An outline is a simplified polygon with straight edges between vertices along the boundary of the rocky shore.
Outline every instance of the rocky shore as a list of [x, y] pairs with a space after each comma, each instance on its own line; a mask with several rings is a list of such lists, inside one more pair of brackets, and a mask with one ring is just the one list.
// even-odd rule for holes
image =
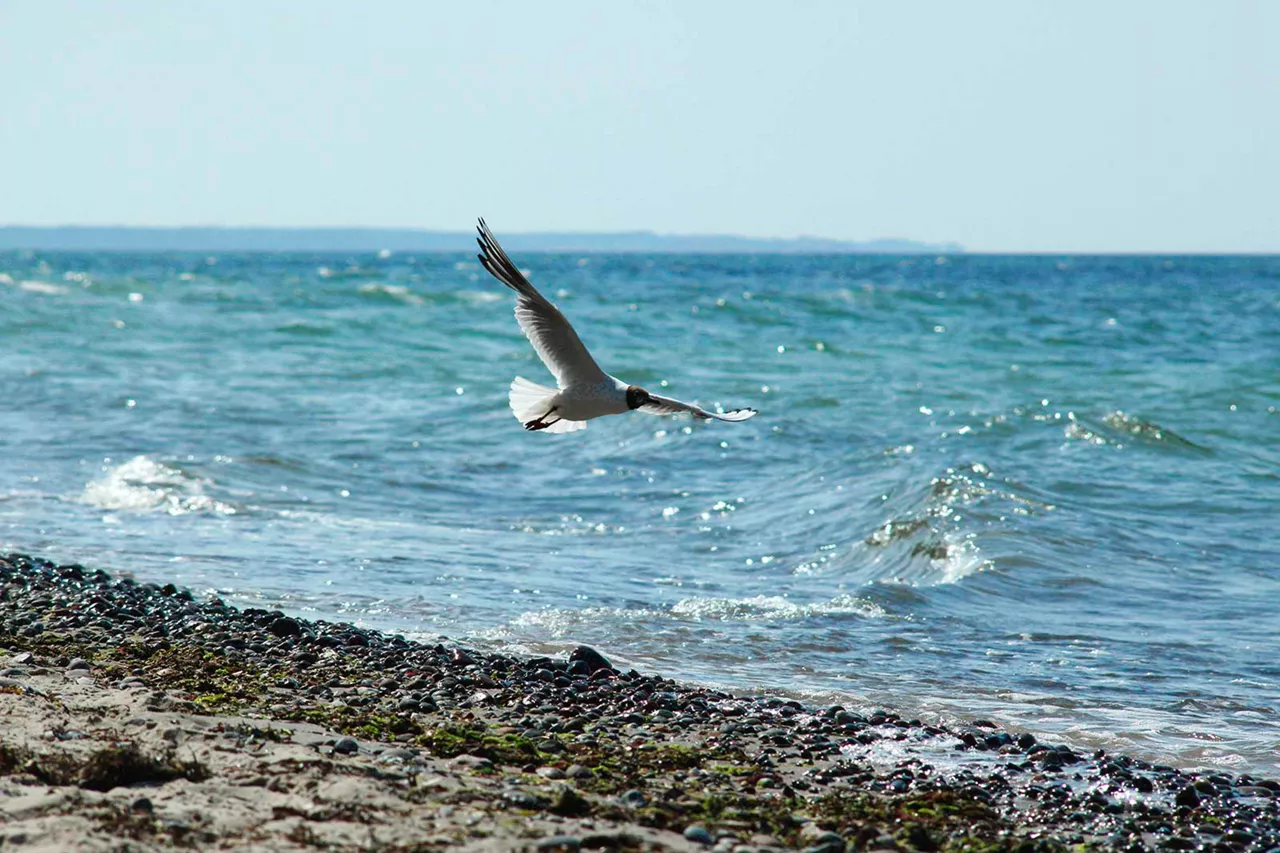
[[566, 660], [511, 658], [444, 644], [428, 645], [354, 627], [200, 600], [171, 585], [140, 584], [93, 570], [11, 553], [0, 557], [0, 846], [33, 851], [190, 849], [438, 851], [450, 850], [629, 851], [1063, 850], [1073, 848], [1257, 851], [1280, 849], [1280, 782], [1246, 776], [1189, 773], [1120, 755], [1086, 754], [981, 720], [941, 728], [886, 710], [869, 715], [766, 697], [743, 697], [610, 666], [603, 655], [582, 646]]

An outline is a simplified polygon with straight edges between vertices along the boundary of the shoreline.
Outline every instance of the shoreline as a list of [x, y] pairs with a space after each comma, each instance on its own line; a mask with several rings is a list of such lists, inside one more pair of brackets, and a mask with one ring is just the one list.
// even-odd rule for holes
[[0, 842], [35, 850], [146, 850], [174, 847], [271, 850], [689, 850], [1050, 850], [1071, 848], [1266, 850], [1280, 846], [1280, 783], [1247, 775], [1187, 772], [1121, 755], [1087, 754], [981, 721], [937, 727], [884, 710], [870, 715], [771, 697], [745, 696], [612, 667], [601, 654], [581, 646], [567, 659], [513, 657], [443, 644], [418, 643], [373, 630], [198, 599], [172, 585], [140, 584], [83, 567], [9, 553], [0, 559]]

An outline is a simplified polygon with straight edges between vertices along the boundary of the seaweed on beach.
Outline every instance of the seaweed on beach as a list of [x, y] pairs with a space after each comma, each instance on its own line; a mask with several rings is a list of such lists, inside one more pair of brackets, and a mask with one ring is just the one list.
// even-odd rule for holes
[[0, 776], [24, 773], [49, 786], [73, 785], [90, 790], [104, 792], [115, 788], [144, 783], [161, 783], [180, 778], [195, 782], [203, 781], [209, 777], [209, 770], [196, 760], [177, 759], [173, 754], [150, 755], [131, 742], [120, 742], [94, 751], [84, 758], [63, 749], [38, 753], [26, 747], [0, 743]]
[[201, 763], [193, 759], [178, 759], [172, 753], [159, 756], [144, 753], [135, 743], [125, 742], [96, 751], [84, 762], [79, 771], [77, 785], [92, 790], [107, 791], [113, 788], [152, 782], [165, 782], [180, 778], [200, 783], [209, 777], [209, 772]]

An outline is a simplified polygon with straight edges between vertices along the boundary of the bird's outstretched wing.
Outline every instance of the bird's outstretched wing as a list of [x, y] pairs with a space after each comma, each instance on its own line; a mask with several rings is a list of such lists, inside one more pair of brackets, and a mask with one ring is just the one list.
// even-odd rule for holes
[[743, 408], [721, 413], [708, 411], [695, 405], [669, 398], [649, 394], [648, 401], [641, 405], [638, 410], [649, 414], [658, 415], [677, 414], [687, 412], [701, 419], [715, 419], [731, 422], [738, 422], [746, 420], [758, 414], [757, 410], [750, 408]]
[[518, 294], [514, 316], [542, 361], [555, 377], [560, 388], [579, 383], [596, 384], [607, 378], [563, 314], [530, 283], [514, 264], [496, 240], [482, 217], [478, 225], [480, 253], [477, 257], [487, 271]]

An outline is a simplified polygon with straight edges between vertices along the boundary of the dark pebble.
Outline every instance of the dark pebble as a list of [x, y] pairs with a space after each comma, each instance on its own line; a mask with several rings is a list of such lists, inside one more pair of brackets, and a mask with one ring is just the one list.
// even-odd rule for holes
[[541, 853], [576, 853], [581, 849], [582, 843], [581, 839], [573, 836], [561, 835], [545, 838], [536, 844], [535, 849]]
[[333, 746], [334, 753], [349, 755], [359, 752], [359, 743], [354, 739], [347, 736], [336, 741]]
[[579, 816], [589, 814], [592, 809], [591, 803], [569, 785], [559, 785], [556, 790], [555, 797], [550, 809], [553, 813], [563, 816]]
[[825, 833], [808, 846], [803, 849], [803, 853], [845, 853], [847, 846], [845, 841], [840, 835], [833, 833]]
[[286, 637], [299, 636], [301, 633], [301, 628], [296, 620], [285, 616], [274, 619], [266, 628], [272, 634], [278, 637]]
[[154, 813], [154, 807], [151, 801], [145, 795], [134, 799], [130, 806], [131, 811], [149, 814]]
[[544, 801], [533, 795], [523, 791], [514, 790], [506, 792], [502, 795], [502, 799], [509, 805], [519, 809], [532, 810], [541, 810], [544, 805]]
[[648, 800], [644, 793], [638, 790], [633, 789], [627, 791], [621, 795], [620, 800], [622, 804], [630, 808], [642, 808], [648, 804]]
[[1194, 809], [1200, 805], [1200, 797], [1193, 786], [1187, 786], [1178, 792], [1175, 798], [1176, 805]]
[[940, 845], [937, 839], [931, 834], [927, 828], [919, 824], [912, 824], [905, 834], [905, 840], [913, 847], [919, 850], [928, 851], [937, 850]]
[[602, 669], [612, 669], [610, 662], [597, 651], [587, 646], [578, 646], [569, 654], [569, 660], [571, 667], [574, 662], [581, 662], [587, 666], [588, 675]]
[[683, 835], [687, 840], [706, 845], [710, 845], [714, 843], [715, 839], [706, 827], [699, 824], [694, 824], [685, 829]]

